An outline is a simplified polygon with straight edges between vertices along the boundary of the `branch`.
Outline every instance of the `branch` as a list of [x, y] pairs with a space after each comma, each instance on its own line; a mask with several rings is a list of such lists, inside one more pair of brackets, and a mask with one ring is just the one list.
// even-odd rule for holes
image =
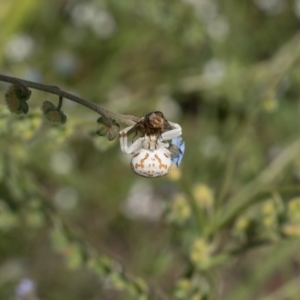
[[75, 102], [84, 106], [96, 112], [101, 115], [108, 125], [110, 127], [114, 126], [110, 118], [114, 119], [122, 123], [129, 125], [133, 125], [138, 122], [140, 118], [134, 116], [128, 115], [123, 115], [109, 110], [101, 107], [94, 103], [74, 95], [66, 92], [62, 90], [58, 87], [25, 80], [5, 75], [0, 74], [0, 81], [7, 82], [7, 83], [23, 85], [38, 90], [45, 91], [45, 92], [57, 95], [61, 98], [65, 98]]

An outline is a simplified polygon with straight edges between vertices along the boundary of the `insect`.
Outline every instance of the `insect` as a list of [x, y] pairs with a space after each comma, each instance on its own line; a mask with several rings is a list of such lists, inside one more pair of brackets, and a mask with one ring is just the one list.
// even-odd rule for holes
[[[180, 136], [181, 136], [182, 132], [181, 126], [175, 123], [167, 121], [164, 117], [163, 113], [159, 111], [155, 111], [148, 114], [137, 123], [134, 125], [126, 128], [119, 132], [121, 150], [127, 154], [132, 154], [131, 165], [133, 171], [140, 176], [149, 177], [158, 177], [166, 175], [170, 171], [172, 163], [172, 152], [168, 149], [170, 144], [165, 141], [171, 140]], [[128, 143], [128, 135], [135, 132], [136, 136], [139, 132], [141, 135], [130, 146]]]

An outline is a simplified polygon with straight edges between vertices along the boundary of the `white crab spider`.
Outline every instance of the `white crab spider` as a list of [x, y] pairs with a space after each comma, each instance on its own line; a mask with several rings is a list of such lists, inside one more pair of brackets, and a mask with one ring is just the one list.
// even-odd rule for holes
[[133, 171], [137, 174], [141, 176], [148, 177], [157, 177], [166, 175], [170, 171], [172, 163], [171, 157], [171, 153], [168, 149], [169, 143], [165, 142], [181, 135], [182, 131], [181, 126], [177, 124], [172, 122], [167, 122], [171, 125], [172, 129], [164, 132], [161, 134], [146, 134], [138, 139], [130, 145], [128, 145], [128, 141], [127, 134], [135, 125], [126, 128], [119, 132], [120, 141], [121, 149], [124, 153], [129, 154], [133, 154], [131, 161], [131, 166]]

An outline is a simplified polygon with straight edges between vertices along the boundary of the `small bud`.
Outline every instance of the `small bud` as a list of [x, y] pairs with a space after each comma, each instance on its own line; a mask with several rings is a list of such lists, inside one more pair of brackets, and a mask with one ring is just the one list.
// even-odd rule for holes
[[66, 123], [67, 119], [66, 115], [61, 111], [54, 110], [50, 109], [47, 109], [47, 113], [46, 111], [44, 114], [46, 118], [46, 119], [53, 123], [57, 123], [64, 124]]
[[67, 116], [62, 112], [64, 111], [60, 111], [61, 117], [61, 124], [65, 124], [67, 121]]
[[41, 109], [47, 120], [48, 120], [53, 123], [56, 123], [65, 124], [67, 120], [67, 118], [63, 111], [59, 110], [58, 109], [52, 102], [48, 101], [44, 101], [41, 107]]
[[103, 125], [107, 127], [108, 125], [104, 118], [103, 117], [99, 117], [97, 120], [97, 122], [99, 125]]
[[23, 84], [14, 84], [13, 86], [14, 92], [18, 99], [23, 100], [21, 101], [26, 101], [30, 98], [31, 94], [31, 90], [30, 90]]
[[22, 102], [9, 90], [5, 95], [5, 100], [8, 108], [11, 113], [13, 113], [20, 114], [20, 110], [22, 106]]
[[113, 124], [111, 128], [104, 119], [103, 117], [99, 117], [97, 120], [97, 122], [100, 126], [100, 127], [96, 132], [97, 135], [102, 136], [106, 136], [109, 141], [111, 141], [115, 139], [118, 135], [119, 133], [120, 125], [115, 121], [117, 120], [111, 119], [111, 120]]
[[48, 109], [55, 110], [56, 110], [56, 107], [52, 102], [48, 101], [44, 101], [41, 107], [41, 109], [44, 114], [48, 112], [47, 111]]
[[[11, 113], [20, 114], [25, 114], [27, 113], [29, 109], [28, 104], [24, 101], [29, 98], [28, 93], [26, 96], [23, 92], [18, 85], [11, 85], [5, 95], [5, 100], [8, 108]], [[31, 93], [30, 89], [29, 91], [28, 89], [29, 93]]]
[[[97, 120], [97, 122], [99, 125], [103, 125], [107, 127], [111, 126], [109, 125], [111, 124], [108, 124], [106, 120], [101, 116], [101, 118], [100, 116]], [[118, 123], [117, 124], [116, 120], [112, 119], [110, 119], [112, 123], [112, 124], [116, 125], [120, 127]]]
[[96, 132], [97, 135], [102, 136], [106, 136], [107, 132], [108, 132], [108, 128], [104, 126], [101, 126], [100, 129], [99, 128]]
[[27, 103], [23, 101], [21, 101], [21, 108], [20, 109], [22, 113], [27, 114], [29, 110], [29, 107]]
[[119, 126], [117, 127], [120, 128], [120, 126], [115, 119], [112, 119], [112, 121], [113, 125]]
[[114, 125], [110, 128], [108, 128], [106, 135], [107, 139], [110, 141], [114, 140], [118, 135], [119, 134], [120, 126], [118, 125]]

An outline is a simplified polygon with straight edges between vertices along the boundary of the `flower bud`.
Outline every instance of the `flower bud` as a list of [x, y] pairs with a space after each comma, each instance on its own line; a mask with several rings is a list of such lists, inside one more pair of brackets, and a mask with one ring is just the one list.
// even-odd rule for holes
[[11, 113], [20, 114], [25, 114], [28, 112], [29, 108], [28, 104], [24, 101], [28, 100], [31, 94], [31, 91], [24, 86], [13, 84], [15, 85], [11, 85], [5, 95], [5, 100], [8, 108]]
[[107, 139], [110, 141], [114, 140], [118, 135], [119, 134], [120, 126], [118, 125], [114, 125], [110, 128], [108, 128], [106, 135]]
[[48, 112], [47, 111], [48, 109], [52, 110], [56, 110], [56, 107], [52, 102], [48, 101], [44, 101], [41, 107], [41, 109], [44, 114]]
[[108, 129], [107, 127], [103, 126], [101, 126], [96, 132], [97, 135], [100, 136], [106, 136]]
[[111, 119], [113, 125], [110, 128], [106, 121], [103, 117], [99, 117], [97, 120], [97, 122], [100, 126], [100, 127], [96, 132], [97, 135], [102, 136], [106, 136], [109, 141], [111, 141], [115, 139], [118, 135], [119, 133], [120, 125], [113, 119]]
[[53, 123], [57, 123], [64, 124], [66, 123], [67, 119], [66, 115], [61, 111], [49, 109], [46, 110], [48, 111], [44, 113], [46, 119]]

